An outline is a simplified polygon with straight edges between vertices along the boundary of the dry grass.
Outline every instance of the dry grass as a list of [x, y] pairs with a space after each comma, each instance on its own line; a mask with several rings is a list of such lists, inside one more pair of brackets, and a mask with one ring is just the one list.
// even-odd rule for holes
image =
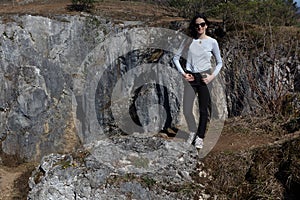
[[291, 137], [291, 139], [285, 139], [281, 142], [277, 142], [272, 145], [268, 145], [248, 150], [244, 150], [233, 152], [223, 152], [213, 153], [204, 158], [204, 162], [207, 169], [211, 169], [211, 173], [213, 177], [212, 181], [208, 186], [207, 190], [212, 194], [217, 194], [220, 199], [292, 199], [300, 195], [299, 191], [296, 188], [300, 186], [300, 158], [299, 154], [300, 146], [300, 138], [298, 133], [295, 137]]

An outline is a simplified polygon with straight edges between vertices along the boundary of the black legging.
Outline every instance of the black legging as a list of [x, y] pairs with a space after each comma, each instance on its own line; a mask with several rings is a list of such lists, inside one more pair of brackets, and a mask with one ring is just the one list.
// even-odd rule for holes
[[[202, 77], [200, 73], [190, 73], [194, 75], [195, 80], [185, 84], [184, 92], [183, 105], [183, 111], [188, 127], [189, 131], [194, 132], [198, 133], [197, 134], [200, 138], [204, 138], [205, 136], [209, 113], [210, 96], [209, 87], [202, 81]], [[199, 124], [197, 129], [195, 118], [193, 114], [193, 110], [194, 100], [197, 93], [198, 98], [199, 108]]]

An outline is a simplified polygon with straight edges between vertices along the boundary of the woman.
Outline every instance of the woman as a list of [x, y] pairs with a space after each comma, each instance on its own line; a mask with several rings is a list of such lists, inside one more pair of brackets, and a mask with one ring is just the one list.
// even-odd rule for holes
[[[204, 140], [208, 119], [208, 109], [210, 101], [210, 93], [208, 87], [207, 87], [218, 74], [222, 67], [222, 60], [218, 43], [215, 39], [206, 35], [207, 28], [209, 23], [204, 14], [198, 14], [190, 21], [189, 30], [193, 39], [188, 49], [186, 67], [184, 71], [179, 61], [181, 55], [176, 55], [173, 60], [178, 70], [183, 76], [184, 78], [190, 85], [185, 85], [183, 103], [183, 111], [190, 133], [187, 143], [192, 144], [195, 140], [195, 147], [199, 149], [203, 148], [203, 138]], [[196, 122], [192, 111], [193, 109], [193, 104], [196, 94], [198, 95], [199, 111], [200, 114], [198, 127], [196, 126]], [[211, 73], [212, 68], [211, 59], [214, 55], [216, 62], [216, 66], [213, 72]]]

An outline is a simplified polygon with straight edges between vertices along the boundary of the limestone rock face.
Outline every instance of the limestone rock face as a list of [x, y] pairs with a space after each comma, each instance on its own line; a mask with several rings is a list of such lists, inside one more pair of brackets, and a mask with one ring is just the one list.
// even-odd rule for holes
[[[3, 152], [10, 155], [16, 155], [25, 160], [39, 160], [50, 153], [65, 153], [73, 151], [79, 146], [120, 134], [129, 135], [136, 133], [154, 133], [171, 128], [179, 128], [186, 131], [185, 121], [182, 114], [182, 98], [184, 81], [176, 69], [172, 61], [173, 56], [182, 48], [182, 44], [190, 39], [185, 35], [170, 29], [143, 27], [140, 23], [126, 22], [117, 25], [111, 21], [93, 16], [59, 16], [51, 18], [27, 15], [19, 16], [14, 15], [3, 17], [0, 26], [1, 37], [0, 42], [1, 91], [0, 100], [0, 129], [1, 147]], [[227, 115], [226, 98], [220, 81], [216, 80], [212, 92], [214, 98], [212, 118], [223, 121]]]
[[[1, 80], [0, 86], [1, 90], [0, 101], [0, 127], [2, 146], [4, 153], [12, 155], [17, 155], [21, 158], [27, 160], [39, 160], [42, 156], [52, 152], [68, 152], [73, 150], [80, 142], [76, 134], [74, 122], [72, 114], [72, 88], [73, 83], [72, 76], [73, 72], [80, 64], [86, 55], [94, 45], [94, 37], [90, 38], [86, 32], [90, 27], [86, 26], [87, 21], [80, 17], [63, 16], [53, 19], [37, 16], [26, 15], [22, 16], [6, 16], [1, 19], [0, 30], [1, 34], [0, 41], [0, 66], [1, 70], [0, 74]], [[99, 31], [98, 35], [101, 36], [102, 32]], [[92, 29], [89, 33], [93, 34]]]

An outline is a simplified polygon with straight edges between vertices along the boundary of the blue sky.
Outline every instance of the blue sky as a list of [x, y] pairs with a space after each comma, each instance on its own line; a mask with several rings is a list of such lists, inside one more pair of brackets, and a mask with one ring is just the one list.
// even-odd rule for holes
[[294, 0], [294, 2], [297, 2], [297, 7], [300, 7], [300, 0]]

